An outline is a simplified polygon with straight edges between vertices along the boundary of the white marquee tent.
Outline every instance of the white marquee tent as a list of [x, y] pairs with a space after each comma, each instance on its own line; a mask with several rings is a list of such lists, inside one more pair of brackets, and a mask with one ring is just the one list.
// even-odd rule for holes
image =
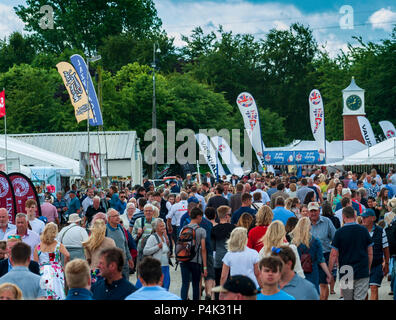
[[[7, 135], [7, 159], [18, 159], [21, 167], [22, 173], [26, 174], [26, 168], [30, 166], [45, 167], [52, 167], [72, 170], [72, 175], [80, 175], [80, 171], [79, 162], [75, 160], [38, 147], [13, 138]], [[0, 154], [2, 158], [5, 158], [5, 139], [3, 134], [0, 138]]]
[[[326, 157], [327, 163], [339, 161], [354, 154], [367, 148], [364, 144], [356, 140], [348, 140], [346, 141], [334, 141], [330, 142], [326, 141]], [[309, 141], [297, 140], [289, 145], [282, 147], [266, 148], [265, 151], [296, 151], [313, 150], [317, 150], [324, 149], [323, 146], [319, 146], [316, 141]]]
[[371, 165], [392, 164], [396, 164], [396, 137], [388, 139], [371, 147], [366, 147], [365, 149], [358, 152], [339, 161], [326, 164], [329, 166], [357, 165]]

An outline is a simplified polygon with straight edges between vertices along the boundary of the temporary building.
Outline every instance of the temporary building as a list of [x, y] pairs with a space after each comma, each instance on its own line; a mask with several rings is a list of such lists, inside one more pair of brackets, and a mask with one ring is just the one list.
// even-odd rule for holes
[[341, 160], [326, 164], [329, 166], [340, 166], [363, 165], [377, 165], [392, 164], [396, 164], [396, 137], [394, 137], [383, 141], [371, 147], [366, 147], [366, 148], [347, 157]]

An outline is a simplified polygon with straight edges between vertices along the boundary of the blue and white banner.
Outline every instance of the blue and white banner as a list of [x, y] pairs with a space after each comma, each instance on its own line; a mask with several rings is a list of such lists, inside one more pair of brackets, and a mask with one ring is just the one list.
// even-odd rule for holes
[[224, 163], [225, 163], [229, 170], [231, 174], [234, 174], [240, 177], [244, 174], [241, 164], [232, 151], [229, 145], [225, 139], [219, 136], [215, 136], [217, 137], [211, 137], [211, 141], [222, 158]]
[[386, 138], [387, 139], [389, 139], [393, 137], [396, 137], [396, 130], [393, 124], [389, 121], [380, 121], [379, 124], [381, 127]]
[[265, 147], [263, 141], [262, 141], [260, 125], [258, 110], [255, 101], [253, 97], [250, 93], [244, 92], [239, 94], [236, 101], [244, 121], [244, 125], [245, 129], [248, 133], [249, 139], [259, 162], [262, 167], [265, 165], [263, 157], [263, 151]]
[[366, 145], [369, 147], [373, 146], [377, 143], [376, 140], [373, 130], [369, 121], [366, 117], [362, 116], [359, 116], [357, 117], [361, 132], [361, 134], [364, 140]]
[[226, 174], [223, 167], [218, 158], [217, 153], [215, 148], [211, 143], [209, 139], [205, 134], [199, 133], [195, 135], [195, 137], [203, 155], [213, 175], [216, 179], [219, 175], [221, 179], [221, 177]]
[[319, 164], [324, 164], [324, 159], [323, 155], [317, 150], [306, 150], [304, 151], [264, 151], [264, 160], [267, 165], [298, 165]]
[[89, 102], [91, 106], [91, 110], [94, 117], [90, 120], [90, 125], [93, 126], [103, 125], [103, 121], [100, 107], [94, 86], [90, 75], [87, 71], [87, 66], [83, 58], [80, 55], [76, 54], [70, 57], [71, 62], [75, 69], [82, 83], [86, 93], [88, 94]]

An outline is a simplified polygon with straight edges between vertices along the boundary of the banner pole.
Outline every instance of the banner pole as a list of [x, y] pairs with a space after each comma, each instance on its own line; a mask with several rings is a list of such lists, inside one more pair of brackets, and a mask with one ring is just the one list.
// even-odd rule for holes
[[[5, 129], [5, 171], [7, 175], [8, 173], [8, 159], [7, 142], [7, 120], [6, 122], [7, 116], [5, 111], [4, 121]], [[5, 96], [5, 89], [3, 87], [4, 94], [4, 98]], [[4, 109], [5, 107], [5, 97], [4, 99]]]
[[87, 183], [87, 187], [89, 187], [90, 180], [91, 176], [90, 155], [90, 138], [89, 125], [90, 109], [89, 86], [88, 82], [89, 66], [89, 58], [87, 58], [87, 73], [86, 77], [87, 89], [88, 104], [88, 108], [87, 113], [88, 111], [87, 120], [87, 139], [88, 139], [87, 143], [88, 165]]

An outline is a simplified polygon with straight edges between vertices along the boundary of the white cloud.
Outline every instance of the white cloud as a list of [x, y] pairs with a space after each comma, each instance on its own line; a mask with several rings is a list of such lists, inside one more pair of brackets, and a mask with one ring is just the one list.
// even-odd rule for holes
[[188, 36], [194, 28], [201, 26], [205, 32], [217, 31], [218, 25], [222, 25], [225, 31], [233, 31], [233, 33], [248, 33], [253, 35], [258, 38], [264, 38], [269, 31], [274, 28], [278, 30], [287, 30], [291, 23], [298, 22], [310, 27], [313, 31], [314, 36], [319, 44], [325, 44], [327, 41], [327, 47], [330, 54], [335, 55], [342, 49], [346, 49], [346, 43], [340, 40], [334, 39], [329, 39], [328, 34], [329, 30], [325, 27], [337, 27], [339, 24], [339, 13], [336, 11], [311, 14], [305, 14], [298, 9], [295, 5], [290, 4], [288, 5], [274, 2], [257, 4], [241, 0], [230, 0], [221, 2], [207, 1], [192, 2], [188, 1], [160, 0], [155, 0], [155, 4], [159, 15], [163, 23], [163, 27], [169, 36], [175, 38], [174, 44], [178, 47], [185, 45], [181, 39], [181, 34]]
[[388, 32], [392, 31], [393, 27], [396, 23], [396, 12], [393, 12], [390, 8], [384, 9], [386, 8], [381, 8], [381, 9], [375, 12], [369, 17], [369, 21], [372, 25], [372, 29], [382, 29]]
[[15, 13], [13, 7], [11, 6], [5, 5], [0, 3], [0, 35], [1, 39], [4, 39], [4, 37], [7, 37], [12, 33], [16, 31], [22, 32], [24, 27], [24, 24]]

